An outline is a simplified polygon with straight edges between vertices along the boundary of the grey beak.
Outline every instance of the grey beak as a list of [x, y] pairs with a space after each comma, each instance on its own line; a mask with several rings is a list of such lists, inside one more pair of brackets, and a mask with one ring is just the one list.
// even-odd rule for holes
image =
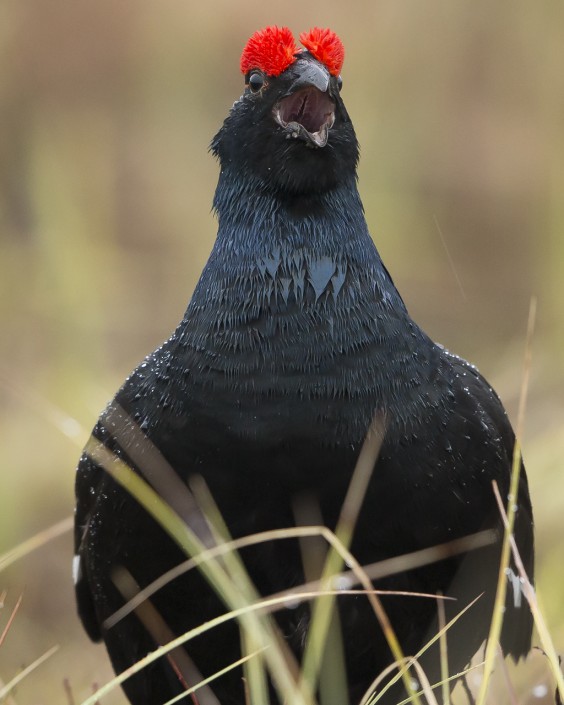
[[289, 72], [296, 76], [285, 96], [290, 95], [303, 88], [312, 86], [324, 93], [328, 90], [330, 75], [327, 69], [317, 62], [307, 61], [299, 58], [290, 68]]

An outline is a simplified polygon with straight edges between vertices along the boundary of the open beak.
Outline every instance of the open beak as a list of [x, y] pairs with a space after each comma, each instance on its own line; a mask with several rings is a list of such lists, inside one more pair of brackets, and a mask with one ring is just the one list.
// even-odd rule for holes
[[335, 103], [328, 93], [329, 75], [324, 66], [310, 61], [299, 60], [290, 68], [297, 74], [288, 92], [275, 106], [273, 111], [274, 119], [286, 131], [288, 139], [293, 138], [305, 140], [307, 146], [321, 148], [327, 144], [329, 132], [335, 121]]

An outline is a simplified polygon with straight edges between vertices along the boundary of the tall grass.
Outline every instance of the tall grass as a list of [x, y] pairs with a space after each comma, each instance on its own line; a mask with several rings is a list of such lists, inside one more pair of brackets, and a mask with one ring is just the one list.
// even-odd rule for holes
[[[374, 684], [362, 700], [367, 705], [375, 705], [387, 690], [374, 697], [371, 692], [386, 675], [397, 670], [397, 674], [390, 684], [403, 677], [410, 697], [401, 703], [436, 703], [432, 688], [446, 686], [444, 702], [449, 704], [448, 683], [464, 674], [449, 674], [445, 667], [442, 683], [429, 683], [417, 660], [431, 643], [444, 637], [450, 627], [473, 603], [467, 606], [416, 654], [404, 657], [370, 580], [370, 576], [390, 574], [394, 570], [404, 570], [466, 550], [472, 550], [496, 539], [491, 531], [418, 553], [369, 566], [360, 566], [347, 549], [367, 483], [384, 433], [383, 426], [375, 427], [376, 432], [369, 436], [359, 460], [336, 532], [332, 532], [323, 526], [303, 526], [269, 532], [231, 541], [209, 494], [201, 483], [196, 491], [200, 518], [190, 524], [197, 526], [199, 535], [176, 512], [195, 500], [184, 487], [185, 500], [174, 499], [175, 510], [146, 480], [92, 437], [85, 451], [145, 507], [190, 557], [181, 570], [200, 569], [225, 603], [228, 610], [224, 614], [176, 638], [168, 634], [169, 641], [95, 691], [81, 705], [96, 705], [128, 678], [158, 659], [169, 657], [182, 678], [182, 647], [195, 637], [229, 620], [237, 620], [247, 637], [241, 642], [249, 646], [238, 661], [185, 690], [183, 694], [168, 701], [166, 705], [178, 702], [198, 692], [230, 669], [255, 663], [255, 673], [247, 669], [248, 705], [265, 705], [269, 698], [264, 685], [267, 675], [276, 682], [281, 700], [314, 705], [314, 693], [318, 686], [323, 694], [323, 661], [335, 598], [350, 594], [363, 594], [371, 601], [397, 661], [383, 674], [375, 674]], [[292, 536], [323, 536], [330, 548], [321, 577], [313, 582], [270, 597], [258, 596], [237, 554], [238, 547], [268, 540], [286, 540]], [[307, 600], [313, 603], [310, 637], [301, 670], [297, 672], [292, 658], [275, 634], [276, 628], [269, 616], [273, 610], [286, 608], [290, 598], [293, 602]], [[178, 574], [177, 569], [154, 586], [140, 592], [124, 569], [116, 578], [116, 584], [129, 603], [105, 625], [109, 628], [129, 611], [134, 611], [159, 643], [164, 639], [153, 631], [160, 619], [150, 604], [150, 594]], [[501, 513], [506, 525], [507, 546], [511, 546], [525, 586], [523, 592], [531, 607], [544, 651], [548, 654], [551, 671], [561, 698], [564, 693], [564, 685], [555, 648], [533, 590], [523, 569], [512, 535], [511, 524], [497, 492]], [[69, 528], [67, 519], [39, 534], [0, 558], [1, 568], [43, 546]], [[0, 702], [7, 698], [23, 680], [35, 677], [33, 672], [60, 648], [55, 645], [0, 688]], [[503, 618], [505, 596], [502, 589], [496, 601], [489, 643], [497, 644]], [[498, 693], [488, 700], [489, 682], [494, 664], [487, 649], [484, 676], [478, 697], [478, 703], [497, 702]], [[120, 428], [114, 415], [112, 424], [118, 434], [138, 434], [132, 420], [122, 415]], [[170, 500], [171, 489], [177, 491], [176, 479], [163, 476], [162, 457], [158, 483]], [[13, 625], [21, 600], [20, 596], [0, 636], [0, 648]], [[142, 441], [142, 455], [154, 461], [158, 452], [146, 439]], [[414, 692], [407, 668], [412, 668], [423, 688], [420, 692]], [[504, 581], [510, 555], [504, 553], [499, 567]], [[140, 471], [154, 481], [156, 468], [145, 465]], [[340, 571], [344, 562], [353, 568], [345, 574]], [[345, 680], [336, 686], [346, 694]], [[212, 531], [214, 543], [210, 544], [206, 531]], [[361, 585], [361, 590], [351, 589], [355, 582]], [[443, 657], [448, 661], [447, 646]], [[134, 445], [139, 448], [139, 436]], [[342, 588], [344, 578], [348, 588]]]

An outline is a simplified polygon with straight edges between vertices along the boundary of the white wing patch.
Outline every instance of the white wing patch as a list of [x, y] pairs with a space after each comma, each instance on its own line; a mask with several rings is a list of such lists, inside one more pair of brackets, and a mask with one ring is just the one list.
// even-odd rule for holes
[[521, 607], [522, 601], [522, 583], [521, 579], [511, 568], [507, 568], [506, 571], [507, 578], [513, 590], [513, 597], [514, 607], [517, 608]]
[[78, 554], [73, 557], [72, 564], [72, 572], [73, 582], [76, 587], [81, 578], [81, 558]]

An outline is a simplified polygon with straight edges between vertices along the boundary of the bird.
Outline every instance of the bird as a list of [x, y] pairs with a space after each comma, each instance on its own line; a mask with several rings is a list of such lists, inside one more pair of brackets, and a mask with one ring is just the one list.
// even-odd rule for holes
[[[371, 565], [487, 532], [489, 542], [372, 579], [403, 655], [414, 657], [437, 631], [437, 600], [405, 593], [443, 596], [447, 621], [468, 608], [446, 633], [450, 672], [461, 672], [488, 635], [497, 586], [503, 525], [492, 487], [494, 480], [504, 501], [509, 493], [516, 437], [500, 398], [476, 367], [432, 340], [412, 319], [370, 235], [358, 189], [359, 144], [342, 96], [343, 43], [332, 29], [315, 27], [299, 35], [300, 47], [289, 28], [272, 25], [252, 34], [239, 60], [245, 87], [210, 144], [221, 169], [212, 205], [218, 222], [217, 238], [184, 315], [171, 336], [130, 374], [97, 422], [90, 438], [164, 498], [208, 548], [214, 533], [194, 490], [195, 477], [213, 501], [230, 540], [306, 524], [298, 507], [310, 506], [316, 523], [335, 531], [363, 449], [370, 437], [379, 437], [348, 547], [358, 565]], [[111, 620], [132, 597], [187, 560], [187, 555], [151, 513], [113, 474], [109, 465], [87, 445], [76, 470], [75, 555], [73, 566], [78, 613], [90, 639], [105, 642], [114, 670], [119, 674], [163, 643], [227, 612], [225, 599], [198, 570], [180, 571], [119, 619]], [[132, 705], [160, 705], [241, 659], [242, 642], [236, 620], [230, 620], [184, 644], [179, 659], [160, 657], [121, 684]], [[396, 661], [371, 601], [356, 592], [335, 598], [345, 681], [339, 696], [325, 695], [324, 703], [359, 705], [380, 673]], [[298, 539], [270, 540], [240, 548], [240, 558], [253, 589], [261, 598], [297, 589], [310, 578]], [[510, 559], [501, 649], [516, 661], [530, 652], [533, 620], [515, 566]], [[300, 601], [275, 610], [272, 621], [275, 636], [300, 672], [313, 612], [310, 602]], [[521, 460], [513, 534], [530, 582], [534, 580], [533, 514], [525, 469]], [[210, 681], [191, 697], [201, 705], [242, 705], [248, 700], [239, 666]], [[440, 680], [436, 642], [419, 659], [432, 684]], [[264, 703], [283, 703], [274, 675], [268, 670]], [[387, 690], [380, 702], [395, 703], [407, 695], [402, 680]], [[321, 697], [316, 683], [311, 698]]]

